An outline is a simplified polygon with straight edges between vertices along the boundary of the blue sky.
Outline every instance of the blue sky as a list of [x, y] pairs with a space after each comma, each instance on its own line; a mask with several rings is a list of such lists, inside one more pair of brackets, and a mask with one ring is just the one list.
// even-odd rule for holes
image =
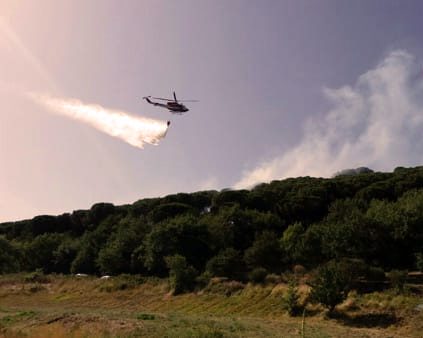
[[[377, 170], [391, 170], [398, 166], [420, 165], [423, 159], [420, 151], [422, 68], [423, 3], [419, 1], [316, 1], [99, 1], [7, 0], [0, 5], [0, 103], [0, 221], [13, 220], [44, 214], [55, 214], [91, 206], [94, 202], [130, 203], [140, 198], [205, 189], [240, 188], [262, 181], [300, 175], [327, 176], [341, 169], [365, 165]], [[128, 112], [134, 115], [173, 122], [167, 134], [158, 146], [147, 145], [139, 149], [83, 123], [52, 113], [27, 99], [25, 92], [40, 92]], [[141, 100], [144, 95], [169, 96], [174, 89], [180, 98], [201, 100], [189, 105], [190, 111], [182, 116], [174, 116]]]

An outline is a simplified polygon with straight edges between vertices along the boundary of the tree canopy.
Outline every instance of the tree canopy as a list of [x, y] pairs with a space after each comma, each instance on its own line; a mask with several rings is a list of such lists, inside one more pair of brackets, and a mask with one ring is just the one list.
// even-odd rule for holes
[[41, 269], [46, 272], [104, 274], [136, 273], [159, 276], [180, 276], [176, 271], [183, 265], [200, 275], [206, 272], [213, 276], [246, 280], [253, 270], [278, 273], [296, 264], [312, 268], [322, 266], [333, 260], [358, 259], [366, 264], [387, 270], [421, 268], [423, 252], [423, 167], [409, 168], [400, 167], [389, 173], [374, 172], [370, 170], [358, 170], [351, 174], [345, 172], [332, 178], [301, 177], [263, 183], [249, 190], [202, 191], [193, 193], [181, 193], [158, 198], [139, 200], [132, 204], [118, 206], [108, 203], [99, 203], [86, 210], [79, 210], [57, 216], [41, 215], [28, 220], [0, 224], [0, 273]]

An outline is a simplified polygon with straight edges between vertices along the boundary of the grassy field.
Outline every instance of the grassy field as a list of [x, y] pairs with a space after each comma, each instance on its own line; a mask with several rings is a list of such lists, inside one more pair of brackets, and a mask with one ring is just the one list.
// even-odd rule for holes
[[[305, 317], [289, 317], [284, 309], [283, 296], [287, 288], [286, 284], [253, 285], [234, 282], [216, 282], [200, 292], [175, 296], [171, 294], [166, 280], [120, 276], [104, 280], [94, 277], [56, 276], [44, 276], [6, 275], [0, 277], [0, 337], [206, 337], [210, 338], [225, 337], [305, 337], [310, 338], [367, 337], [372, 338], [423, 337], [423, 298], [416, 288], [398, 296], [391, 291], [377, 292], [360, 295], [352, 293], [331, 318], [327, 318], [323, 309], [317, 306], [308, 306]], [[303, 286], [299, 289], [304, 296], [307, 292], [307, 287]]]

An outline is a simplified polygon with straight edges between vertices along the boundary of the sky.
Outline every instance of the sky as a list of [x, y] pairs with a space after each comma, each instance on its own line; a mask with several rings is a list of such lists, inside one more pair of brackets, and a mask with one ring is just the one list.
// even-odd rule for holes
[[[12, 221], [44, 214], [59, 214], [89, 207], [98, 201], [124, 205], [146, 197], [158, 197], [173, 193], [226, 188], [250, 188], [257, 183], [297, 176], [329, 177], [342, 169], [366, 166], [378, 171], [390, 171], [399, 166], [417, 166], [423, 163], [423, 41], [423, 2], [407, 0], [282, 0], [278, 1], [202, 0], [120, 0], [0, 0], [0, 221]], [[180, 99], [198, 99], [197, 103], [187, 103], [190, 112], [177, 116], [141, 100], [146, 95], [170, 97], [174, 90]]]

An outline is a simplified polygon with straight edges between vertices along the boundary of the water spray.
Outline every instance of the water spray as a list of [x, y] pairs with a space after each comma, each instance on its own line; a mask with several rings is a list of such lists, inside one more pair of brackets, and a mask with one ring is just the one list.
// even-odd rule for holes
[[36, 93], [29, 93], [28, 96], [37, 103], [47, 108], [52, 112], [60, 114], [89, 125], [109, 135], [120, 139], [135, 147], [142, 148], [145, 143], [154, 145], [158, 145], [160, 140], [166, 136], [170, 121], [165, 121], [147, 118], [139, 116], [134, 116], [127, 112], [105, 108], [99, 105], [91, 104], [85, 104], [78, 100], [74, 99], [53, 97], [49, 95]]

